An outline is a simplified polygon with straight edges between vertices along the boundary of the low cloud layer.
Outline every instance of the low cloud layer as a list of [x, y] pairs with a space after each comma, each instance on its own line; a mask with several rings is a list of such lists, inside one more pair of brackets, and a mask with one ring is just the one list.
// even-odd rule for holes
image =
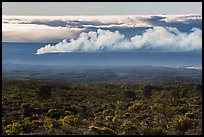
[[3, 41], [10, 42], [54, 42], [59, 41], [62, 39], [70, 39], [74, 37], [83, 31], [84, 29], [75, 28], [59, 27], [52, 27], [44, 25], [28, 24], [19, 25], [21, 24], [15, 24], [9, 25], [3, 24], [2, 35], [3, 33], [2, 37]]
[[202, 15], [194, 15], [188, 14], [190, 15], [118, 15], [96, 16], [14, 16], [2, 15], [2, 38], [3, 42], [58, 42], [64, 39], [70, 40], [71, 39], [76, 39], [81, 32], [97, 31], [98, 29], [114, 31], [117, 30], [122, 34], [128, 39], [132, 38], [136, 35], [141, 35], [144, 30], [155, 27], [155, 26], [170, 27], [177, 28], [179, 31], [189, 33], [193, 27], [202, 29]]
[[122, 34], [118, 31], [114, 31], [114, 32], [107, 30], [98, 29], [97, 31], [82, 32], [77, 39], [71, 39], [70, 41], [64, 40], [58, 44], [54, 45], [49, 44], [42, 48], [38, 49], [36, 54], [54, 53], [65, 52], [99, 52], [120, 51], [124, 51], [141, 50], [139, 49], [145, 50], [174, 51], [172, 52], [179, 51], [187, 51], [198, 50], [202, 49], [202, 30], [198, 28], [194, 28], [189, 32], [180, 32], [177, 28], [167, 27], [161, 27], [157, 26], [150, 29], [145, 30], [141, 35], [136, 35], [128, 39]]

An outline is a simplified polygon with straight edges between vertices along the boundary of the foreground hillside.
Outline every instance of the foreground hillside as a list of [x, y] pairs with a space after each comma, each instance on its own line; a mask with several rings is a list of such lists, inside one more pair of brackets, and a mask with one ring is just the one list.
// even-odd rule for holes
[[196, 84], [165, 83], [151, 85], [149, 84], [104, 84], [72, 83], [36, 80], [3, 80], [2, 85], [2, 134], [6, 135], [21, 134], [27, 135], [32, 134], [55, 134], [59, 135], [68, 134], [75, 134], [79, 135], [94, 134], [98, 135], [103, 134], [110, 135], [146, 135], [150, 134], [157, 135], [161, 134], [174, 135], [202, 134], [202, 85]]

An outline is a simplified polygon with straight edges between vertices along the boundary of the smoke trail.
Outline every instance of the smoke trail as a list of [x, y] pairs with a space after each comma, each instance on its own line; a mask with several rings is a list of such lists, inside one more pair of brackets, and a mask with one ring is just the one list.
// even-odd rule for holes
[[125, 51], [141, 49], [155, 49], [161, 51], [185, 51], [198, 50], [202, 49], [202, 30], [198, 28], [194, 28], [188, 33], [180, 32], [178, 29], [169, 27], [162, 27], [156, 26], [158, 27], [153, 27], [152, 29], [148, 29], [141, 35], [136, 35], [130, 39], [126, 39], [124, 35], [118, 32], [119, 31], [112, 32], [108, 30], [103, 30], [99, 29], [95, 32], [96, 31], [91, 31], [87, 33], [83, 32], [81, 33], [77, 39], [72, 39], [68, 42], [65, 40], [55, 45], [51, 45], [49, 44], [42, 48], [38, 49], [36, 54], [54, 53], [59, 52], [90, 52], [113, 51]]

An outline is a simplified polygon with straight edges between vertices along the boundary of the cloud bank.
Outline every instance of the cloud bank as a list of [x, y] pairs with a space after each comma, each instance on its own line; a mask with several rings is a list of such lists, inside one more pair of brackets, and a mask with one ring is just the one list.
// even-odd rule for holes
[[137, 35], [141, 35], [144, 30], [157, 26], [177, 28], [180, 31], [189, 33], [193, 27], [202, 29], [202, 15], [190, 14], [188, 15], [117, 15], [95, 16], [16, 16], [2, 15], [2, 38], [3, 42], [58, 42], [64, 39], [70, 40], [71, 39], [76, 39], [82, 32], [97, 31], [98, 29], [114, 31], [117, 30], [122, 34], [129, 39]]
[[70, 41], [64, 40], [58, 44], [54, 45], [49, 44], [42, 48], [38, 49], [36, 54], [56, 53], [63, 52], [98, 52], [121, 51], [126, 51], [143, 49], [144, 50], [148, 50], [171, 51], [185, 51], [198, 50], [202, 49], [202, 30], [198, 28], [193, 28], [189, 33], [179, 31], [177, 28], [156, 26], [150, 29], [145, 30], [141, 35], [136, 35], [128, 39], [122, 34], [118, 31], [114, 31], [114, 32], [107, 30], [98, 29], [97, 31], [82, 32], [77, 39], [71, 39]]
[[2, 37], [3, 41], [10, 42], [50, 42], [60, 41], [62, 39], [67, 39], [75, 37], [78, 33], [81, 33], [84, 29], [75, 28], [59, 27], [61, 26], [56, 27], [52, 27], [44, 25], [28, 24], [22, 24], [24, 25], [17, 24], [13, 24], [8, 26], [7, 24], [3, 24], [2, 35], [3, 33]]

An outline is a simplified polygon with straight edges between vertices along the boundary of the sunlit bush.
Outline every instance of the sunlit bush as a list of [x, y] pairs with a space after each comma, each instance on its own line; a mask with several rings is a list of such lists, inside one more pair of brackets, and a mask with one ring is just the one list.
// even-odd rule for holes
[[101, 135], [115, 135], [115, 132], [111, 129], [107, 127], [100, 127], [94, 126], [90, 126], [89, 128], [90, 132], [94, 133], [92, 134]]

